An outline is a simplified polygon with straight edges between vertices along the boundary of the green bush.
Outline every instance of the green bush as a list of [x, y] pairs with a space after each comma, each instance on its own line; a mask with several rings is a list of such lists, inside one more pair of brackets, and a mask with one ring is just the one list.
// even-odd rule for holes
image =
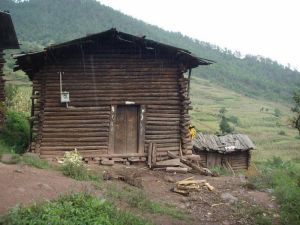
[[30, 207], [16, 207], [10, 211], [11, 212], [0, 220], [0, 225], [35, 225], [33, 224], [42, 225], [75, 225], [90, 224], [113, 225], [142, 225], [151, 224], [151, 223], [130, 213], [121, 211], [109, 202], [104, 199], [99, 199], [85, 193], [81, 193], [72, 195], [60, 197], [58, 200], [39, 204], [35, 204]]
[[224, 116], [222, 116], [219, 126], [220, 130], [222, 133], [223, 134], [231, 133], [235, 130], [234, 129], [228, 122], [228, 119]]
[[236, 116], [231, 116], [227, 118], [228, 121], [236, 125], [238, 125], [240, 122], [238, 117]]
[[2, 135], [4, 142], [12, 147], [16, 153], [22, 153], [25, 151], [29, 144], [30, 136], [30, 129], [29, 122], [27, 118], [24, 113], [11, 111], [7, 111], [3, 132]]
[[275, 157], [271, 160], [269, 160], [259, 165], [259, 169], [261, 173], [259, 176], [249, 177], [250, 186], [251, 186], [257, 189], [261, 189], [272, 188], [280, 206], [281, 220], [281, 224], [293, 225], [300, 224], [300, 190], [299, 185], [300, 175], [299, 177], [300, 172], [298, 168], [290, 161], [284, 161], [279, 157]]
[[72, 178], [78, 180], [87, 180], [89, 179], [89, 175], [87, 169], [84, 164], [80, 165], [77, 165], [69, 163], [64, 163], [60, 168], [62, 172], [64, 175]]

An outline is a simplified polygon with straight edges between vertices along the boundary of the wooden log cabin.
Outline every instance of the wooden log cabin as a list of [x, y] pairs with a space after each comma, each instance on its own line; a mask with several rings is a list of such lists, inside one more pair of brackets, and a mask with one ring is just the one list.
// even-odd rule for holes
[[4, 89], [5, 83], [3, 71], [4, 63], [5, 65], [4, 54], [4, 50], [7, 49], [18, 49], [19, 45], [11, 17], [9, 13], [5, 11], [0, 11], [0, 131], [2, 130], [4, 119], [5, 97]]
[[224, 167], [232, 171], [238, 171], [247, 170], [250, 165], [251, 155], [251, 150], [256, 149], [253, 143], [247, 135], [241, 134], [229, 134], [221, 136], [211, 135], [199, 133], [193, 141], [193, 148], [194, 154], [200, 154], [201, 162], [204, 166], [209, 168], [218, 167]]
[[155, 143], [158, 161], [167, 158], [167, 151], [171, 151], [177, 155], [181, 149], [183, 153], [188, 154], [192, 153], [192, 146], [188, 131], [190, 120], [188, 113], [190, 103], [187, 93], [188, 79], [184, 77], [184, 73], [200, 65], [210, 65], [211, 61], [193, 56], [188, 51], [118, 31], [114, 28], [107, 31], [45, 48], [42, 52], [20, 55], [16, 57], [18, 68], [26, 72], [33, 84], [32, 123], [32, 138], [31, 151], [38, 153], [41, 157], [50, 158], [61, 156], [67, 151], [77, 148], [86, 160], [98, 162], [99, 160], [110, 159], [117, 161], [145, 161], [150, 143]]

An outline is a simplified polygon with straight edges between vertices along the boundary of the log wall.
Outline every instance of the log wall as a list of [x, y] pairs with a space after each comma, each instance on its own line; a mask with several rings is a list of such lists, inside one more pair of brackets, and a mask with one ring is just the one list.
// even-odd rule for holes
[[[185, 154], [191, 153], [192, 146], [188, 133], [188, 128], [190, 121], [188, 110], [190, 103], [186, 93], [187, 82], [179, 65], [169, 59], [142, 58], [138, 55], [127, 54], [88, 54], [80, 55], [74, 54], [58, 61], [54, 64], [46, 64], [33, 77], [33, 104], [32, 141], [31, 150], [38, 153], [43, 157], [54, 157], [61, 156], [68, 150], [78, 149], [84, 157], [94, 160], [98, 160], [104, 157], [120, 159], [128, 157], [137, 156], [142, 160], [147, 153], [150, 142], [156, 143], [158, 160], [167, 158], [167, 150], [179, 154], [180, 147]], [[112, 107], [125, 104], [126, 100], [132, 102], [144, 108], [145, 128], [143, 152], [132, 155], [113, 155], [109, 144], [111, 120], [113, 120]], [[60, 103], [60, 85], [58, 72], [63, 72], [62, 78], [63, 90], [70, 92], [70, 99], [69, 108], [65, 107], [64, 103]]]
[[0, 49], [0, 131], [2, 130], [4, 123], [4, 116], [5, 99], [5, 95], [4, 90], [5, 82], [3, 78], [4, 74], [3, 73], [3, 69], [5, 61], [3, 57], [4, 55], [3, 50]]
[[201, 161], [202, 164], [209, 168], [211, 168], [217, 166], [222, 166], [227, 167], [227, 166], [225, 162], [227, 160], [234, 171], [236, 171], [247, 170], [250, 165], [250, 163], [251, 155], [249, 149], [248, 151], [234, 152], [226, 154], [222, 154], [214, 152], [200, 151], [199, 150], [196, 154], [200, 155]]

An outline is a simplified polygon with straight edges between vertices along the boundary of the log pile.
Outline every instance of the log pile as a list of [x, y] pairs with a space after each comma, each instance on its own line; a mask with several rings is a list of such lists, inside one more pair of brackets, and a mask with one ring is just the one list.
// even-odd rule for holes
[[183, 180], [176, 182], [175, 186], [172, 190], [173, 192], [184, 195], [184, 196], [188, 196], [190, 192], [195, 191], [200, 191], [202, 187], [206, 187], [208, 190], [213, 191], [216, 189], [205, 180], [197, 180], [193, 177], [190, 177]]
[[169, 151], [167, 153], [170, 159], [162, 161], [156, 162], [156, 151], [155, 144], [150, 143], [151, 148], [149, 149], [148, 156], [148, 166], [149, 168], [153, 168], [155, 170], [165, 170], [166, 172], [181, 173], [193, 172], [208, 176], [216, 176], [216, 174], [213, 174], [209, 169], [202, 167], [203, 166], [199, 163], [200, 161], [200, 156], [198, 155], [192, 155], [178, 156]]

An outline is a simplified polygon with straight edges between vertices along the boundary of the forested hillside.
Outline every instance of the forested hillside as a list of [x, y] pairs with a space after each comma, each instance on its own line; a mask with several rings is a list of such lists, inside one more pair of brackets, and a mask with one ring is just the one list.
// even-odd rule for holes
[[[252, 56], [248, 56], [241, 58], [238, 53], [234, 53], [200, 41], [192, 39], [179, 33], [169, 32], [163, 30], [155, 26], [150, 25], [102, 5], [94, 0], [36, 0], [24, 1], [0, 0], [0, 10], [9, 10], [12, 15], [18, 37], [22, 44], [22, 48], [28, 50], [38, 49], [51, 43], [56, 43], [61, 42], [89, 34], [99, 32], [114, 27], [122, 31], [138, 35], [145, 35], [150, 39], [166, 43], [191, 50], [196, 55], [216, 61], [217, 63], [208, 67], [202, 67], [194, 71], [195, 75], [212, 81], [213, 82], [251, 97], [261, 98], [265, 98], [273, 100], [289, 101], [292, 92], [300, 83], [300, 73], [289, 69], [269, 59]], [[196, 29], [201, 29], [201, 23], [195, 28]]]

